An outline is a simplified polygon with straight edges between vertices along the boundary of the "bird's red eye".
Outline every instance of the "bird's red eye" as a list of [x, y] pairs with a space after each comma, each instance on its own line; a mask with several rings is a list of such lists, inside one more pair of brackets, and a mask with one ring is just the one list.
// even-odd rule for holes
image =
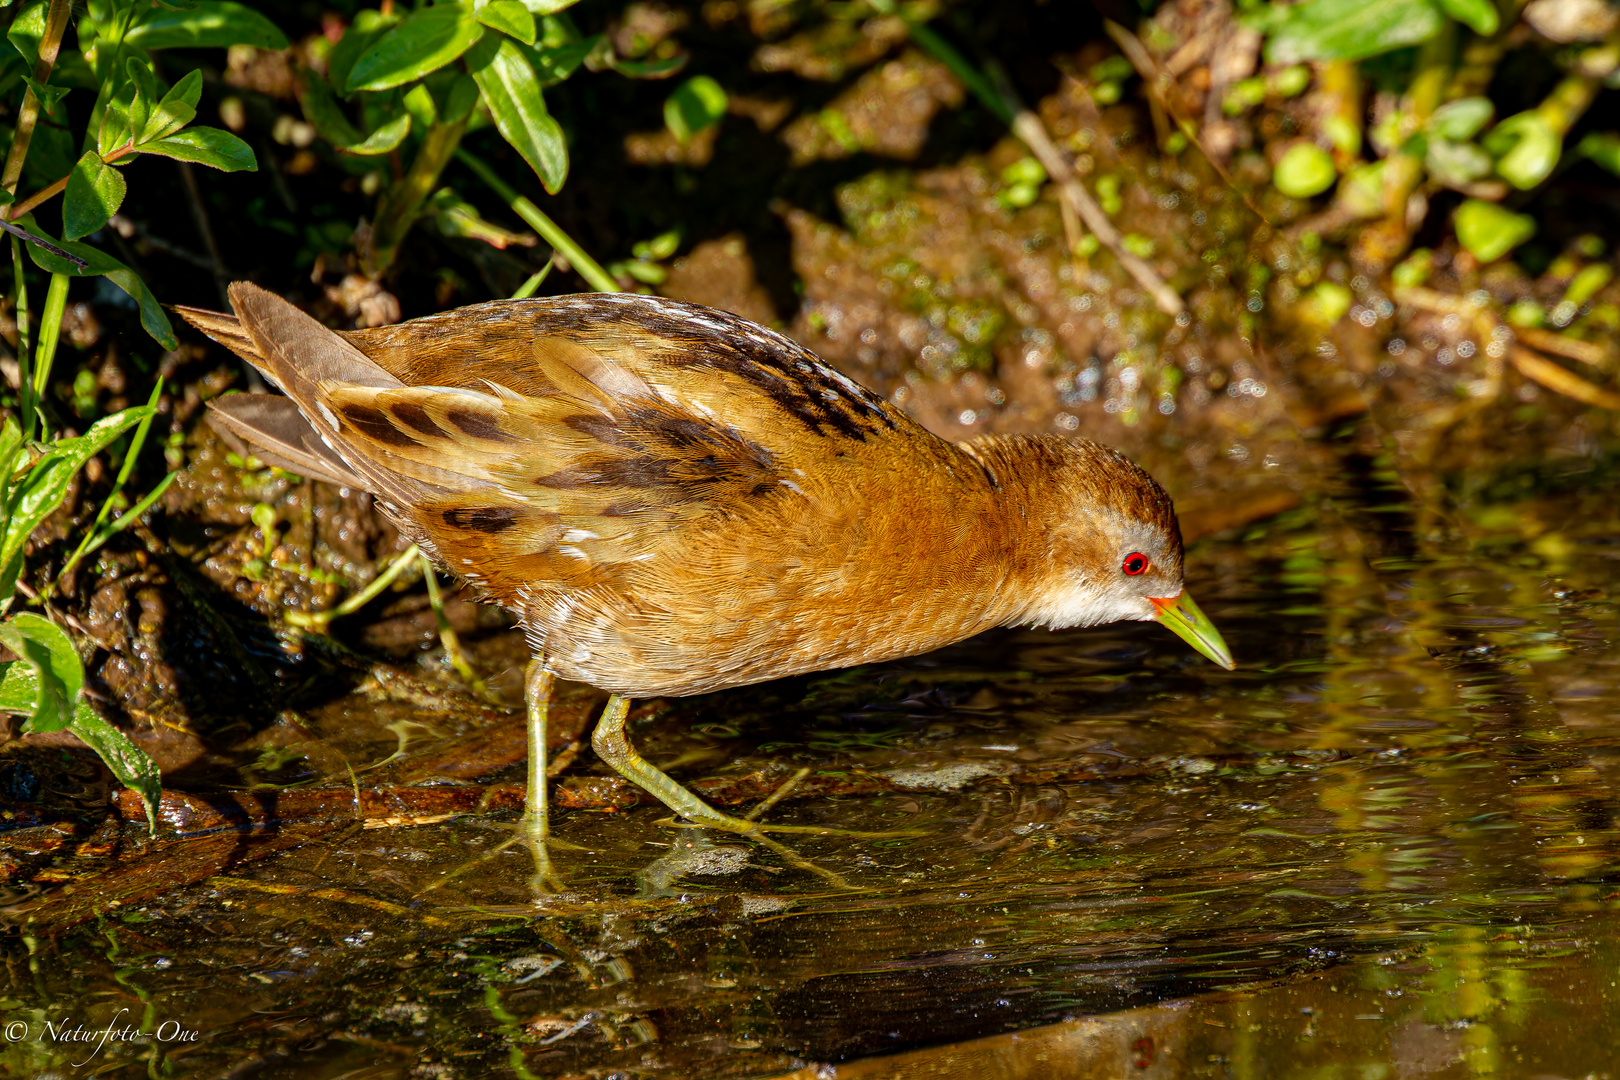
[[1149, 566], [1149, 560], [1144, 554], [1133, 552], [1126, 556], [1122, 562], [1122, 571], [1127, 575], [1136, 576], [1145, 572]]

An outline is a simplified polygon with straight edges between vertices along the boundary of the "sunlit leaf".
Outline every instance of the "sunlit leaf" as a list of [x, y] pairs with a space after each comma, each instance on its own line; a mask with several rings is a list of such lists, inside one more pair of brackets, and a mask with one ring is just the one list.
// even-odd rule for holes
[[681, 143], [686, 143], [696, 134], [719, 123], [724, 116], [728, 103], [727, 93], [714, 79], [705, 75], [699, 75], [685, 81], [667, 99], [664, 106], [665, 124]]
[[85, 153], [69, 175], [63, 202], [63, 236], [68, 239], [77, 239], [100, 229], [118, 209], [126, 195], [126, 181], [119, 170], [103, 162], [100, 155], [93, 150]]
[[132, 134], [137, 135], [145, 129], [148, 119], [161, 97], [149, 58], [130, 58], [126, 65], [128, 84], [136, 89], [129, 110], [129, 122]]
[[1539, 112], [1533, 110], [1505, 118], [1480, 140], [1485, 149], [1497, 157], [1496, 172], [1522, 191], [1534, 187], [1547, 178], [1558, 163], [1562, 149], [1562, 140], [1559, 134]]
[[142, 798], [150, 829], [156, 830], [156, 809], [161, 797], [161, 774], [153, 759], [96, 713], [81, 700], [77, 704], [69, 729], [95, 753], [124, 786], [136, 792]]
[[508, 38], [496, 36], [486, 40], [468, 59], [468, 67], [501, 134], [519, 153], [532, 168], [548, 192], [556, 193], [563, 185], [568, 169], [567, 145], [560, 126], [546, 111], [539, 82], [521, 46]]
[[534, 45], [536, 38], [536, 27], [534, 15], [518, 0], [492, 0], [475, 10], [475, 18], [485, 26], [498, 31], [518, 40], [527, 45]]
[[1283, 194], [1299, 199], [1309, 198], [1328, 189], [1337, 180], [1337, 172], [1331, 156], [1313, 143], [1301, 142], [1291, 147], [1278, 162], [1273, 174], [1273, 184]]
[[209, 166], [227, 172], [240, 171], [257, 172], [257, 164], [253, 153], [246, 143], [228, 131], [199, 125], [179, 131], [169, 136], [142, 144], [139, 151]]
[[7, 32], [7, 38], [24, 60], [30, 70], [37, 64], [39, 43], [45, 32], [49, 5], [47, 0], [35, 0], [20, 9], [13, 17]]
[[132, 135], [129, 121], [128, 102], [116, 98], [110, 101], [103, 112], [101, 124], [97, 136], [97, 149], [104, 158], [131, 141]]
[[1466, 25], [1476, 33], [1483, 36], [1489, 36], [1496, 32], [1500, 24], [1500, 17], [1493, 0], [1436, 0], [1439, 7], [1445, 14]]
[[584, 40], [554, 47], [530, 49], [528, 53], [531, 64], [543, 87], [549, 87], [565, 80], [583, 63], [586, 58], [604, 39], [599, 35]]
[[575, 5], [580, 0], [522, 0], [523, 5], [533, 14], [537, 16], [553, 15]]
[[137, 144], [171, 135], [195, 119], [202, 84], [201, 71], [190, 71], [166, 93], [151, 111], [145, 124], [136, 136]]
[[1267, 62], [1282, 65], [1314, 60], [1361, 59], [1425, 41], [1441, 31], [1446, 19], [1431, 0], [1308, 0], [1285, 9], [1266, 42], [1265, 55]]
[[61, 505], [74, 475], [89, 458], [100, 451], [151, 413], [151, 406], [128, 408], [98, 421], [81, 436], [56, 440], [51, 447], [10, 490], [4, 508], [4, 521], [0, 523], [0, 566], [9, 563], [40, 523]]
[[374, 156], [388, 154], [399, 146], [409, 134], [412, 124], [412, 117], [408, 114], [401, 115], [376, 129], [363, 139], [336, 147], [343, 152], [359, 156]]
[[23, 612], [0, 624], [0, 641], [23, 661], [6, 672], [8, 683], [20, 666], [32, 668], [35, 678], [35, 698], [24, 731], [43, 733], [58, 731], [72, 724], [76, 704], [83, 681], [82, 663], [66, 633], [54, 624], [35, 614]]
[[1445, 139], [1460, 142], [1473, 138], [1490, 120], [1493, 114], [1493, 105], [1488, 99], [1481, 97], [1467, 97], [1448, 102], [1436, 109], [1425, 126], [1427, 130]]
[[385, 15], [375, 9], [364, 9], [359, 13], [332, 50], [328, 59], [327, 74], [333, 89], [340, 94], [348, 94], [347, 80], [354, 64], [373, 44], [399, 22], [399, 16], [392, 14]]
[[[105, 276], [137, 302], [143, 327], [164, 349], [172, 350], [178, 346], [172, 327], [163, 309], [138, 275], [123, 264], [95, 247], [76, 241], [60, 241], [61, 248], [85, 260], [86, 266], [82, 268], [67, 260], [58, 257], [31, 244], [26, 246], [30, 257], [38, 267], [53, 273], [63, 273], [73, 277]], [[31, 232], [52, 239], [25, 214], [20, 223]]]
[[183, 7], [169, 9], [161, 7], [148, 15], [125, 36], [125, 42], [145, 49], [226, 47], [239, 44], [274, 50], [286, 49], [289, 43], [284, 34], [264, 15], [250, 7], [232, 0], [194, 0]]
[[1490, 262], [1505, 255], [1515, 247], [1529, 239], [1536, 231], [1535, 221], [1529, 216], [1515, 213], [1496, 204], [1477, 199], [1467, 199], [1459, 206], [1454, 217], [1454, 225], [1459, 243], [1482, 262]]
[[480, 40], [485, 31], [465, 4], [442, 3], [412, 12], [374, 42], [354, 63], [348, 74], [346, 89], [350, 92], [365, 90], [375, 91], [389, 89], [422, 77], [454, 61]]

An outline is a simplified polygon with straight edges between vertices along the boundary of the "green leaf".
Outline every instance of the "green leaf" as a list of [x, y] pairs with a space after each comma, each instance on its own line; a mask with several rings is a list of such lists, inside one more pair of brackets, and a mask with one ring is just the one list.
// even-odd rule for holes
[[332, 50], [328, 60], [327, 75], [333, 90], [344, 95], [348, 94], [347, 82], [349, 74], [358, 58], [399, 21], [399, 16], [393, 14], [385, 15], [373, 9], [366, 9], [361, 11]]
[[1314, 60], [1359, 59], [1420, 43], [1439, 33], [1446, 20], [1432, 0], [1310, 0], [1288, 7], [1266, 43], [1265, 58], [1271, 64], [1284, 65]]
[[[178, 344], [166, 314], [139, 276], [123, 264], [95, 247], [77, 241], [61, 241], [58, 246], [85, 260], [87, 265], [83, 268], [30, 244], [27, 249], [33, 262], [42, 269], [75, 277], [104, 276], [135, 299], [139, 308], [143, 327], [164, 349], [173, 350]], [[30, 231], [47, 239], [53, 239], [31, 221], [31, 215], [24, 215], [21, 224]], [[0, 566], [4, 566], [4, 559], [0, 557]]]
[[1532, 110], [1503, 119], [1481, 140], [1485, 149], [1497, 157], [1496, 172], [1522, 191], [1534, 187], [1549, 176], [1556, 166], [1562, 152], [1562, 140], [1559, 134], [1538, 111]]
[[134, 791], [142, 798], [150, 830], [156, 831], [156, 810], [161, 798], [161, 774], [155, 762], [126, 736], [111, 726], [81, 700], [77, 704], [69, 729], [104, 762], [121, 784]]
[[1620, 135], [1613, 133], [1600, 133], [1594, 132], [1585, 136], [1577, 146], [1576, 152], [1611, 172], [1620, 175]]
[[1490, 36], [1496, 32], [1500, 24], [1499, 14], [1492, 0], [1436, 0], [1439, 7], [1445, 14], [1466, 25], [1476, 33], [1482, 36]]
[[426, 131], [439, 121], [438, 108], [431, 92], [425, 84], [417, 83], [401, 97], [401, 103], [416, 125]]
[[1536, 229], [1534, 220], [1528, 216], [1514, 213], [1498, 205], [1476, 199], [1468, 199], [1459, 206], [1454, 217], [1454, 226], [1459, 243], [1482, 262], [1487, 263], [1503, 256], [1533, 235]]
[[393, 120], [384, 124], [362, 139], [355, 142], [337, 146], [341, 151], [358, 156], [374, 156], [388, 154], [399, 146], [409, 134], [413, 121], [409, 114], [402, 114]]
[[142, 144], [139, 149], [143, 152], [205, 165], [227, 172], [240, 171], [257, 172], [257, 163], [252, 151], [245, 142], [229, 132], [206, 126], [198, 126], [179, 131], [167, 137]]
[[1278, 162], [1273, 174], [1273, 185], [1282, 193], [1296, 199], [1310, 198], [1326, 190], [1337, 180], [1337, 172], [1331, 156], [1313, 143], [1301, 142], [1291, 147]]
[[7, 661], [0, 665], [0, 712], [12, 715], [32, 713], [39, 699], [39, 678], [37, 670], [30, 664], [20, 661]]
[[724, 116], [728, 103], [726, 92], [714, 79], [703, 74], [689, 79], [678, 87], [664, 103], [665, 124], [681, 143], [686, 143], [696, 134], [719, 123]]
[[65, 86], [58, 86], [40, 83], [29, 76], [23, 76], [23, 83], [34, 92], [36, 99], [40, 101], [47, 111], [52, 110], [66, 96], [70, 88]]
[[[58, 508], [65, 497], [73, 476], [91, 456], [99, 452], [153, 411], [150, 405], [129, 408], [98, 421], [82, 436], [57, 440], [8, 493], [4, 507], [5, 518], [0, 536], [0, 565], [7, 565], [42, 521]], [[93, 251], [84, 245], [71, 245]]]
[[137, 135], [144, 130], [152, 112], [161, 97], [155, 75], [152, 70], [150, 59], [131, 57], [126, 64], [129, 85], [134, 87], [135, 93], [129, 108], [129, 123], [132, 134]]
[[548, 192], [554, 194], [563, 186], [568, 170], [567, 145], [560, 126], [546, 111], [538, 79], [521, 46], [506, 37], [490, 37], [468, 60], [468, 67], [499, 131], [532, 168]]
[[[0, 625], [0, 641], [34, 671], [37, 692], [24, 731], [36, 733], [50, 733], [70, 726], [83, 680], [82, 663], [66, 633], [54, 624], [37, 615], [24, 612]], [[7, 673], [8, 684], [18, 665], [14, 665]]]
[[103, 112], [101, 125], [97, 135], [97, 150], [104, 157], [131, 141], [132, 133], [129, 121], [128, 102], [116, 97], [109, 101]]
[[333, 146], [343, 147], [361, 141], [361, 135], [343, 111], [326, 81], [313, 71], [306, 69], [299, 74], [304, 92], [299, 97], [306, 120], [315, 127], [318, 135]]
[[19, 10], [13, 18], [7, 33], [7, 38], [24, 60], [30, 71], [37, 64], [39, 43], [45, 32], [48, 12], [48, 0], [36, 0]]
[[521, 0], [528, 11], [537, 16], [553, 15], [573, 6], [580, 0]]
[[529, 49], [527, 53], [532, 66], [540, 80], [542, 87], [549, 87], [565, 80], [578, 68], [603, 39], [598, 35], [584, 40], [551, 48]]
[[227, 47], [239, 44], [274, 50], [286, 49], [289, 44], [287, 38], [268, 18], [246, 5], [228, 0], [195, 0], [179, 10], [160, 8], [151, 14], [125, 36], [124, 42], [146, 49]]
[[1492, 163], [1490, 156], [1471, 142], [1455, 142], [1439, 138], [1430, 138], [1428, 142], [1425, 158], [1425, 166], [1432, 177], [1440, 183], [1454, 187], [1475, 182], [1486, 176], [1491, 171]]
[[1491, 120], [1494, 107], [1488, 99], [1481, 97], [1467, 97], [1448, 102], [1436, 109], [1425, 126], [1428, 131], [1450, 141], [1461, 142], [1471, 139]]
[[490, 0], [492, 1], [476, 9], [474, 13], [476, 19], [485, 26], [505, 34], [520, 41], [526, 45], [534, 45], [536, 38], [536, 28], [534, 16], [519, 0]]
[[689, 56], [684, 53], [665, 59], [629, 60], [618, 57], [610, 47], [605, 58], [608, 66], [617, 73], [629, 78], [641, 80], [656, 80], [670, 77], [676, 74], [686, 66]]
[[201, 72], [194, 69], [188, 73], [166, 93], [151, 111], [146, 123], [136, 136], [137, 145], [171, 135], [195, 119], [202, 83]]
[[468, 118], [479, 101], [480, 91], [475, 80], [470, 75], [460, 74], [452, 81], [448, 90], [443, 96], [443, 103], [439, 110], [442, 122], [449, 124], [459, 123]]
[[355, 62], [348, 74], [346, 88], [348, 92], [364, 90], [375, 91], [389, 89], [422, 77], [454, 61], [480, 40], [485, 31], [465, 5], [458, 3], [442, 3], [412, 12], [370, 46]]
[[118, 209], [126, 195], [126, 183], [120, 171], [104, 162], [96, 151], [87, 151], [69, 175], [63, 202], [63, 236], [68, 239], [77, 239], [100, 229]]

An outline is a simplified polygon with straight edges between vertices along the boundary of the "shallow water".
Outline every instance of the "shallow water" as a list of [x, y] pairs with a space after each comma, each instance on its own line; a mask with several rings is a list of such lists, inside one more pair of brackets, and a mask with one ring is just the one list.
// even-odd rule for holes
[[[1457, 493], [1432, 483], [1413, 496], [1382, 458], [1328, 442], [1302, 508], [1190, 550], [1189, 587], [1225, 634], [1241, 667], [1224, 673], [1151, 624], [1080, 632], [999, 632], [917, 659], [672, 703], [632, 728], [641, 750], [686, 779], [802, 764], [867, 794], [785, 799], [769, 821], [923, 832], [881, 839], [783, 836], [797, 853], [859, 888], [842, 889], [736, 837], [658, 827], [658, 810], [557, 811], [555, 865], [568, 891], [534, 902], [529, 855], [515, 846], [446, 881], [441, 875], [500, 845], [509, 814], [398, 828], [345, 827], [75, 925], [51, 925], [64, 895], [15, 896], [11, 915], [30, 929], [5, 941], [4, 1019], [6, 1075], [711, 1077], [778, 1075], [819, 1062], [840, 1067], [801, 1075], [1564, 1077], [1620, 1075], [1620, 911], [1613, 787], [1620, 764], [1614, 565], [1620, 554], [1620, 471], [1587, 465]], [[306, 721], [357, 761], [381, 760], [399, 744], [378, 721], [370, 745], [338, 731], [362, 705], [346, 698]], [[93, 1030], [126, 1024], [165, 1040], [53, 1043], [45, 1022]], [[1027, 1031], [938, 1058], [855, 1065], [854, 1060]], [[242, 854], [275, 838], [264, 831], [183, 839], [151, 853], [221, 843]], [[107, 862], [77, 865], [78, 889], [95, 889]], [[1025, 1059], [1044, 1038], [1055, 1056], [1036, 1067]], [[587, 750], [568, 772], [576, 777], [600, 770]]]

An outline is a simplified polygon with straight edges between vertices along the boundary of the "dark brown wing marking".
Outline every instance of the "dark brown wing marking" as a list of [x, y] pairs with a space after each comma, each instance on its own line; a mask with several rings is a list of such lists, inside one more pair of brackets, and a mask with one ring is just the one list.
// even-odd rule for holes
[[661, 501], [679, 505], [724, 498], [721, 487], [757, 496], [778, 489], [771, 452], [731, 428], [653, 402], [640, 402], [611, 417], [577, 414], [562, 419], [564, 424], [612, 450], [579, 455], [564, 468], [533, 479], [538, 486], [556, 489], [618, 488], [646, 489]]
[[554, 332], [577, 334], [583, 338], [651, 335], [653, 342], [637, 342], [637, 351], [644, 354], [656, 348], [659, 360], [674, 367], [705, 366], [730, 373], [761, 389], [782, 412], [818, 435], [829, 431], [860, 443], [880, 429], [894, 430], [897, 425], [884, 400], [851, 380], [790, 339], [728, 313], [661, 298], [627, 294], [595, 294], [578, 303], [570, 296], [546, 301], [545, 323]]

